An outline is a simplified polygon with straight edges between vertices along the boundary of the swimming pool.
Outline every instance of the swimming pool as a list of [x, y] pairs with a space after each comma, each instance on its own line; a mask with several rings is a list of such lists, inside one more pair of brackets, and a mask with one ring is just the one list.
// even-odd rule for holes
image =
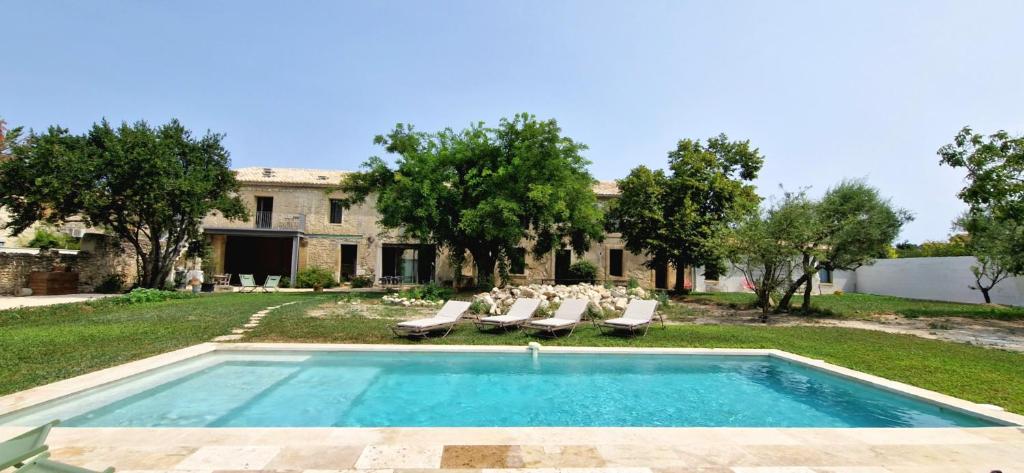
[[602, 427], [617, 426], [652, 427], [975, 427], [1005, 425], [770, 356], [578, 354], [543, 354], [536, 359], [524, 353], [374, 352], [236, 352], [216, 351], [118, 382], [1, 417], [0, 424], [32, 425], [60, 417], [66, 427], [496, 427], [547, 426]]

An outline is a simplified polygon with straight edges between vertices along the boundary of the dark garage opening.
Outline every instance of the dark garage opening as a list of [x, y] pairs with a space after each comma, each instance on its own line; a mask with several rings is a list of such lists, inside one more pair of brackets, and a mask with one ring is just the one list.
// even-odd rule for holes
[[291, 275], [292, 237], [283, 238], [265, 237], [233, 236], [228, 235], [225, 250], [225, 272], [231, 274], [231, 284], [240, 284], [238, 274], [253, 274], [257, 284], [262, 284], [268, 275], [279, 275], [286, 280]]

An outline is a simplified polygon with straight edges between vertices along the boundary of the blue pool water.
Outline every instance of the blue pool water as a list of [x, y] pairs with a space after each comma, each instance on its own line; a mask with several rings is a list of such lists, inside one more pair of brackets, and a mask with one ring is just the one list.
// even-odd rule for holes
[[[991, 426], [990, 422], [785, 361], [767, 357], [743, 356], [542, 354], [536, 361], [526, 354], [370, 352], [332, 353], [248, 360], [241, 355], [212, 362], [192, 372], [157, 383], [120, 398], [76, 402], [91, 409], [80, 413], [63, 405], [64, 426], [101, 427], [211, 427], [356, 426], [390, 427], [427, 426], [644, 426], [779, 427], [908, 427]], [[36, 412], [41, 419], [53, 413]]]

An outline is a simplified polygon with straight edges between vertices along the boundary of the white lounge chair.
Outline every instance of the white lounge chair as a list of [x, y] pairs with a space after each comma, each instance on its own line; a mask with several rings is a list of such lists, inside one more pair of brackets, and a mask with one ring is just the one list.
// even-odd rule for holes
[[397, 324], [391, 327], [396, 336], [419, 336], [424, 337], [433, 331], [445, 330], [444, 337], [449, 333], [468, 310], [471, 302], [450, 300], [445, 303], [434, 317], [428, 318], [405, 321]]
[[529, 298], [520, 298], [515, 301], [506, 314], [480, 318], [474, 321], [478, 329], [482, 331], [487, 328], [500, 328], [507, 329], [510, 327], [517, 327], [532, 319], [541, 302], [541, 299]]
[[[632, 337], [639, 330], [642, 328], [645, 336], [656, 313], [656, 309], [658, 304], [658, 300], [647, 300], [635, 299], [630, 301], [621, 317], [600, 321], [597, 325], [602, 332], [605, 333], [605, 327], [609, 329], [608, 334], [617, 330], [628, 331]], [[659, 314], [657, 314], [662, 325], [664, 328], [664, 318]]]
[[238, 292], [255, 292], [258, 288], [257, 284], [256, 284], [254, 275], [250, 274], [239, 274], [239, 278], [241, 287]]
[[568, 336], [572, 333], [581, 320], [584, 313], [587, 309], [588, 303], [586, 300], [576, 299], [564, 299], [552, 317], [546, 319], [534, 320], [528, 321], [522, 325], [523, 329], [532, 329], [538, 332], [553, 335], [560, 331], [569, 330]]

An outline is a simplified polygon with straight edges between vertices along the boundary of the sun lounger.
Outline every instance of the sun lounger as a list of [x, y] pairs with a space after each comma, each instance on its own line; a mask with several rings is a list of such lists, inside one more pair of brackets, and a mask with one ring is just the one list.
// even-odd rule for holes
[[[50, 453], [46, 452], [27, 462], [22, 466], [15, 470], [15, 473], [100, 473], [95, 471], [55, 461], [48, 459]], [[102, 471], [102, 473], [113, 473], [115, 470], [112, 466]]]
[[550, 335], [556, 335], [558, 332], [568, 330], [570, 336], [575, 328], [581, 321], [583, 313], [587, 311], [588, 302], [580, 299], [564, 299], [558, 308], [551, 318], [528, 321], [521, 326], [525, 329], [530, 329]]
[[238, 292], [255, 292], [258, 287], [252, 274], [239, 274], [239, 278], [241, 286]]
[[[635, 299], [630, 301], [621, 317], [600, 321], [597, 325], [604, 334], [606, 328], [609, 329], [609, 333], [617, 330], [628, 331], [631, 335], [635, 335], [641, 328], [645, 336], [656, 313], [658, 301], [654, 300], [645, 300]], [[664, 327], [664, 319], [658, 314], [659, 319]]]
[[517, 327], [525, 323], [531, 319], [541, 303], [541, 299], [527, 298], [521, 298], [516, 300], [505, 315], [500, 315], [480, 318], [474, 321], [478, 329], [482, 331], [488, 328], [500, 328], [507, 329], [511, 327]]
[[60, 422], [55, 420], [51, 422], [24, 433], [4, 442], [0, 443], [0, 471], [1, 471], [13, 466], [20, 466], [27, 461], [46, 451], [47, 447], [45, 441], [51, 428]]
[[278, 291], [278, 288], [281, 277], [280, 275], [267, 275], [265, 282], [261, 289], [264, 292]]
[[449, 333], [468, 310], [471, 302], [451, 300], [445, 303], [434, 317], [407, 321], [399, 323], [391, 327], [396, 336], [419, 336], [424, 337], [430, 333], [436, 331], [445, 330], [444, 337]]

